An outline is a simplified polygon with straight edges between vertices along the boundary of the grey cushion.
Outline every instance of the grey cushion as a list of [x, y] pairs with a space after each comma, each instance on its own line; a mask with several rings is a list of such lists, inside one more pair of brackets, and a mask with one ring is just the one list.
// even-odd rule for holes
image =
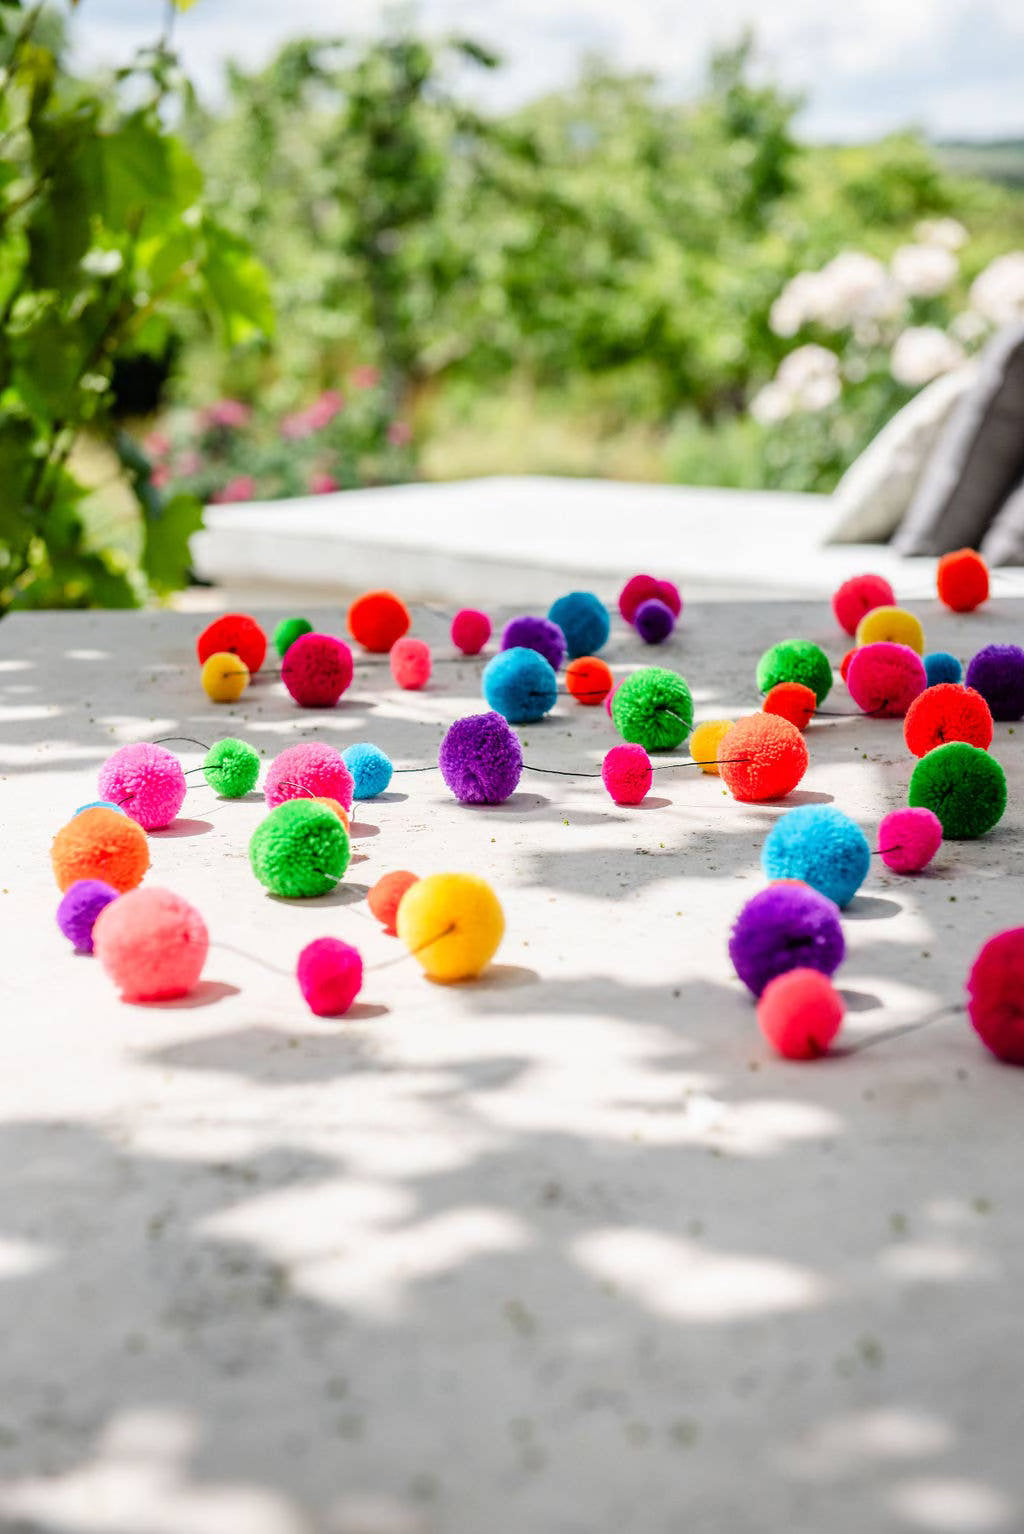
[[999, 333], [984, 352], [976, 381], [957, 406], [938, 442], [902, 524], [892, 542], [904, 555], [938, 555], [964, 547], [979, 547], [1002, 506], [1024, 474], [1024, 326], [1017, 325]]
[[992, 523], [981, 545], [981, 552], [990, 565], [1024, 565], [1024, 481], [1022, 481], [1010, 495]]

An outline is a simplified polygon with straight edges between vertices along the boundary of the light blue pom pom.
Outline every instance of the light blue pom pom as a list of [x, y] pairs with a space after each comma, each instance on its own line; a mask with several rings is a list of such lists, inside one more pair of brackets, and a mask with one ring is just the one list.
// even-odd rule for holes
[[853, 820], [841, 811], [830, 806], [808, 805], [791, 810], [778, 820], [766, 839], [762, 852], [762, 866], [767, 877], [774, 879], [790, 878], [802, 880], [842, 908], [855, 896], [870, 868], [871, 851], [865, 836]]
[[73, 818], [87, 810], [94, 808], [104, 808], [114, 810], [119, 813], [125, 814], [123, 807], [110, 801], [104, 801], [92, 801], [81, 806], [75, 810]]
[[610, 634], [610, 618], [606, 607], [594, 593], [583, 591], [575, 591], [557, 599], [550, 608], [548, 618], [560, 628], [565, 636], [568, 659], [597, 654], [607, 642]]
[[489, 707], [513, 724], [536, 722], [554, 707], [557, 697], [557, 680], [555, 672], [547, 660], [535, 650], [514, 646], [495, 655], [484, 669], [482, 677], [483, 695]]
[[923, 662], [926, 671], [927, 683], [929, 687], [942, 683], [959, 683], [962, 678], [963, 670], [961, 662], [949, 652], [938, 651], [924, 655]]
[[342, 757], [354, 780], [354, 799], [359, 800], [371, 799], [386, 791], [392, 779], [393, 765], [389, 757], [375, 745], [368, 743], [356, 743], [342, 750]]

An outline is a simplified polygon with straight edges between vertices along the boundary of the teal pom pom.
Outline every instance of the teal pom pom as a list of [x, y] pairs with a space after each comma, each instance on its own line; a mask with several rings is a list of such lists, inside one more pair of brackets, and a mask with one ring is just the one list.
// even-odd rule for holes
[[871, 849], [862, 831], [850, 817], [832, 806], [806, 805], [790, 811], [777, 820], [762, 848], [762, 868], [769, 879], [798, 879], [808, 884], [842, 908], [856, 895], [870, 868]]
[[595, 594], [584, 591], [576, 591], [557, 599], [549, 609], [548, 619], [559, 627], [565, 635], [568, 656], [570, 660], [584, 656], [596, 655], [607, 642], [610, 634], [610, 618], [606, 607]]
[[949, 652], [937, 651], [924, 655], [923, 662], [929, 688], [942, 683], [959, 683], [962, 678], [963, 670], [961, 662]]
[[260, 768], [260, 757], [253, 747], [238, 739], [224, 738], [211, 747], [203, 761], [203, 773], [210, 786], [223, 798], [232, 799], [241, 798], [253, 789], [258, 779]]
[[357, 743], [346, 748], [341, 752], [342, 758], [352, 775], [354, 784], [353, 797], [357, 800], [371, 799], [386, 791], [392, 779], [393, 765], [389, 757], [375, 745], [368, 743]]
[[249, 846], [250, 862], [256, 878], [273, 894], [289, 898], [309, 898], [329, 893], [344, 875], [350, 860], [350, 839], [337, 815], [331, 810], [308, 799], [293, 799], [281, 803], [262, 820], [252, 835]]
[[984, 835], [996, 825], [1004, 813], [1007, 802], [1007, 785], [1003, 768], [986, 750], [957, 740], [936, 747], [919, 760], [911, 777], [907, 805], [931, 809], [942, 825], [943, 837], [947, 839], [974, 839]]
[[763, 654], [757, 664], [756, 682], [759, 692], [766, 694], [779, 682], [798, 682], [814, 690], [819, 708], [832, 688], [833, 677], [832, 666], [825, 652], [813, 642], [797, 639], [788, 639], [772, 647]]
[[644, 667], [629, 675], [614, 693], [612, 701], [612, 718], [618, 733], [629, 743], [642, 745], [647, 752], [663, 752], [677, 750], [687, 739], [693, 724], [693, 700], [686, 682], [678, 673], [660, 667]]
[[500, 652], [489, 661], [482, 674], [483, 696], [489, 707], [512, 724], [537, 722], [554, 707], [557, 699], [557, 680], [555, 671], [545, 657], [533, 649], [517, 646]]

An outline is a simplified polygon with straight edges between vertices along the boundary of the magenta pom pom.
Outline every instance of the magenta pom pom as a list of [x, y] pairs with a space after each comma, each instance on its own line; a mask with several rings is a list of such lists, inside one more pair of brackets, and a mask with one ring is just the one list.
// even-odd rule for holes
[[971, 1023], [984, 1044], [998, 1058], [1008, 1064], [1024, 1065], [1024, 927], [1002, 931], [985, 942], [972, 967], [966, 984], [969, 996], [968, 1011]]
[[884, 817], [878, 829], [879, 854], [887, 867], [899, 874], [916, 873], [925, 868], [935, 855], [942, 843], [942, 825], [937, 816], [925, 807], [899, 808]]
[[451, 636], [453, 644], [463, 653], [471, 656], [480, 653], [490, 638], [492, 631], [491, 621], [487, 614], [475, 609], [462, 609], [454, 617], [451, 627]]
[[650, 599], [660, 600], [669, 608], [674, 618], [678, 619], [682, 610], [682, 599], [678, 589], [672, 582], [657, 579], [647, 574], [638, 574], [627, 581], [619, 596], [618, 603], [620, 614], [626, 622], [633, 624], [637, 610], [641, 604]]
[[921, 657], [906, 645], [883, 641], [863, 645], [854, 651], [846, 675], [846, 686], [854, 701], [865, 713], [878, 717], [903, 717], [910, 705], [927, 687], [927, 675]]
[[352, 654], [347, 644], [333, 636], [317, 633], [309, 633], [301, 636], [290, 645], [283, 659], [281, 674], [286, 690], [301, 707], [334, 707], [351, 682], [353, 674]]
[[757, 997], [776, 976], [798, 968], [813, 969], [831, 977], [844, 957], [845, 945], [838, 909], [832, 901], [803, 883], [785, 881], [770, 885], [746, 903], [735, 922], [729, 942], [729, 955], [739, 977]]
[[566, 658], [567, 649], [565, 637], [558, 625], [546, 618], [524, 615], [511, 619], [503, 631], [501, 647], [505, 651], [517, 648], [533, 650], [542, 655], [557, 673]]
[[510, 797], [520, 782], [523, 764], [521, 747], [518, 737], [501, 715], [494, 711], [465, 717], [452, 724], [441, 743], [438, 761], [445, 783], [460, 802], [472, 804], [500, 804]]
[[59, 903], [56, 915], [57, 923], [62, 933], [72, 944], [76, 952], [86, 954], [93, 953], [93, 929], [100, 912], [108, 905], [119, 897], [120, 892], [105, 882], [95, 879], [81, 879], [72, 884]]
[[673, 633], [675, 626], [675, 616], [669, 606], [659, 598], [649, 598], [641, 603], [635, 611], [633, 623], [637, 633], [644, 642], [651, 645], [663, 643]]
[[297, 979], [302, 995], [313, 1013], [323, 1017], [341, 1016], [348, 1012], [360, 991], [363, 983], [363, 961], [357, 949], [341, 940], [325, 937], [310, 942], [300, 953], [297, 965]]
[[652, 785], [653, 771], [650, 759], [645, 749], [637, 744], [620, 744], [610, 749], [604, 759], [602, 766], [602, 779], [609, 794], [617, 805], [636, 805], [642, 802]]
[[427, 643], [420, 638], [404, 637], [397, 640], [391, 649], [389, 658], [391, 673], [397, 685], [406, 690], [418, 690], [424, 687], [430, 679], [432, 664], [431, 652]]
[[121, 747], [101, 767], [98, 778], [100, 797], [122, 808], [127, 815], [147, 831], [166, 827], [175, 819], [185, 798], [187, 785], [183, 770], [177, 758], [163, 746], [141, 743]]
[[267, 771], [264, 790], [267, 806], [272, 809], [286, 801], [299, 798], [327, 798], [336, 800], [347, 811], [351, 810], [354, 796], [354, 779], [340, 752], [330, 745], [312, 742], [287, 748], [276, 757]]

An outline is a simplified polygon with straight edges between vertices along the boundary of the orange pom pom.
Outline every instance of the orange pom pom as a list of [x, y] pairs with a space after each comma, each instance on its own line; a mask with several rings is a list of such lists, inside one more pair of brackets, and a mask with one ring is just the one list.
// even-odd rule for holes
[[845, 683], [850, 665], [856, 653], [856, 647], [847, 651], [842, 658], [840, 665], [840, 673], [842, 681]]
[[585, 656], [571, 661], [566, 672], [566, 685], [571, 696], [579, 703], [586, 706], [595, 706], [601, 704], [612, 690], [613, 682], [611, 670], [604, 661], [597, 657]]
[[386, 933], [390, 935], [396, 935], [396, 923], [398, 908], [407, 890], [418, 882], [418, 876], [406, 870], [398, 870], [385, 875], [370, 889], [367, 899], [371, 912], [382, 924]]
[[147, 836], [137, 822], [115, 810], [97, 807], [83, 810], [58, 832], [52, 844], [51, 859], [58, 887], [63, 892], [79, 879], [98, 879], [123, 893], [138, 885], [150, 865]]
[[813, 689], [797, 682], [781, 682], [772, 687], [764, 698], [761, 711], [786, 719], [802, 732], [806, 730], [817, 709], [817, 698]]
[[781, 798], [797, 787], [807, 769], [809, 759], [806, 745], [799, 730], [787, 720], [775, 715], [760, 713], [740, 719], [723, 738], [719, 750], [720, 775], [733, 796], [741, 802], [759, 802]]
[[990, 588], [988, 567], [980, 555], [972, 549], [965, 548], [945, 555], [938, 560], [936, 577], [938, 596], [945, 605], [954, 611], [961, 612], [973, 611], [988, 599]]
[[411, 625], [411, 616], [405, 604], [392, 592], [385, 590], [366, 592], [353, 602], [348, 611], [347, 624], [350, 634], [363, 648], [372, 653], [388, 653], [397, 640], [407, 633]]

